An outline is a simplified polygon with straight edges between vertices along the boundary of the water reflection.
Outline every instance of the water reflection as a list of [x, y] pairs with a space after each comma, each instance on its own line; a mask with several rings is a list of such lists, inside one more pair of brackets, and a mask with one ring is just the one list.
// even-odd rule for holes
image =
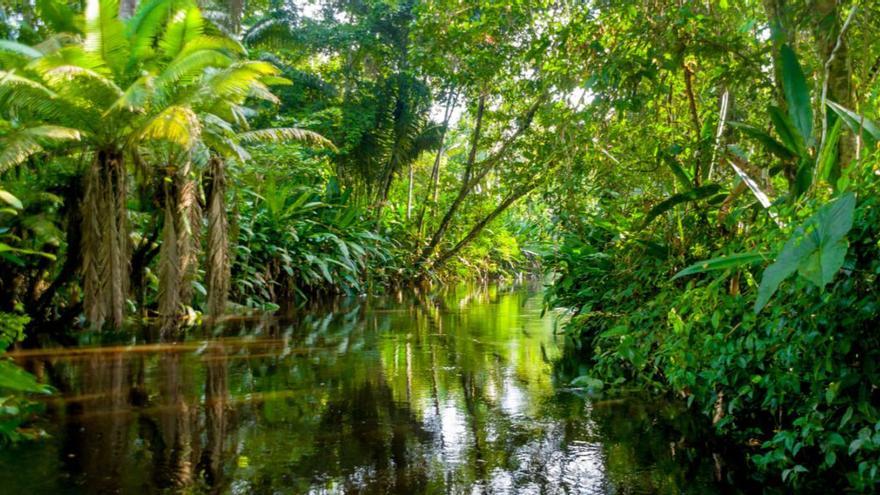
[[553, 386], [553, 369], [564, 357], [551, 318], [540, 318], [540, 295], [531, 290], [490, 288], [476, 291], [462, 288], [428, 296], [346, 301], [326, 312], [314, 311], [289, 320], [269, 319], [235, 322], [168, 341], [144, 335], [100, 335], [101, 341], [77, 349], [27, 351], [16, 356], [25, 366], [41, 368], [61, 392], [47, 404], [46, 426], [53, 436], [45, 442], [0, 452], [0, 483], [12, 493], [670, 493], [716, 491], [716, 465], [707, 446], [686, 439], [701, 436], [674, 408], [636, 401], [593, 401]]

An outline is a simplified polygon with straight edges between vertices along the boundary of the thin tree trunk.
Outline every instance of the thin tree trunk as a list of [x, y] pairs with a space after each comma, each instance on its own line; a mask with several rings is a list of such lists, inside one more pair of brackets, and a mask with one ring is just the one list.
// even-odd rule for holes
[[685, 87], [689, 110], [695, 137], [694, 175], [693, 179], [695, 188], [701, 185], [702, 168], [701, 165], [702, 158], [702, 145], [701, 141], [702, 125], [700, 121], [693, 84], [693, 80], [694, 72], [688, 64], [683, 64]]
[[[447, 101], [446, 107], [444, 111], [443, 130], [441, 134], [439, 147], [436, 154], [432, 169], [431, 180], [432, 187], [431, 200], [431, 204], [432, 218], [437, 207], [439, 196], [439, 174], [442, 157], [445, 151], [446, 137], [448, 130], [449, 122], [455, 102], [457, 98], [457, 93], [454, 93]], [[425, 215], [428, 207], [427, 201], [421, 205], [418, 222], [418, 234], [420, 238], [423, 231]]]
[[536, 183], [523, 188], [512, 194], [501, 203], [488, 215], [472, 227], [470, 231], [455, 246], [438, 257], [433, 266], [436, 267], [441, 266], [479, 235], [482, 231], [488, 225], [518, 200], [536, 188]]
[[453, 218], [464, 201], [474, 187], [493, 169], [494, 165], [504, 157], [509, 149], [530, 126], [539, 107], [549, 95], [544, 93], [533, 103], [521, 117], [518, 127], [502, 144], [494, 154], [480, 162], [480, 172], [474, 175], [476, 155], [479, 143], [479, 137], [485, 105], [485, 96], [480, 97], [474, 133], [464, 175], [459, 193], [446, 213], [428, 245], [424, 249], [417, 260], [417, 264], [425, 263], [435, 251]]
[[[815, 39], [819, 55], [825, 69], [825, 79], [823, 83], [823, 103], [828, 100], [833, 101], [847, 108], [852, 108], [852, 97], [850, 60], [845, 35], [841, 30], [840, 16], [836, 0], [814, 0], [812, 7], [815, 16], [814, 27]], [[838, 170], [844, 169], [852, 161], [855, 150], [854, 136], [850, 133], [844, 133], [838, 143]], [[831, 126], [827, 117], [822, 124], [823, 134], [821, 139], [825, 139], [825, 130]], [[821, 116], [827, 116], [827, 109], [821, 108]]]
[[229, 0], [228, 8], [229, 24], [231, 31], [236, 34], [240, 32], [244, 6], [244, 0]]
[[407, 208], [406, 213], [406, 220], [409, 221], [411, 217], [412, 211], [413, 191], [414, 169], [413, 165], [411, 162], [409, 165], [409, 169], [408, 180], [409, 178], [408, 187]]
[[432, 255], [447, 229], [452, 218], [455, 214], [469, 192], [471, 187], [471, 177], [476, 158], [482, 126], [482, 122], [485, 109], [486, 95], [482, 94], [479, 98], [474, 129], [471, 140], [470, 148], [464, 174], [459, 192], [449, 209], [447, 211], [429, 243], [422, 252], [419, 258], [419, 263], [426, 261]]

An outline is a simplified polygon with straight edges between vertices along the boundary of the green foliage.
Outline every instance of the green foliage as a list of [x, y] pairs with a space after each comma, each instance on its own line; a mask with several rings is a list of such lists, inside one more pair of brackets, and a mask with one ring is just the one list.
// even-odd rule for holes
[[685, 276], [719, 270], [727, 270], [733, 268], [750, 265], [764, 261], [767, 256], [762, 253], [740, 253], [732, 255], [714, 258], [696, 263], [679, 271], [673, 278], [673, 280]]
[[[261, 169], [259, 164], [252, 169], [244, 178], [236, 206], [239, 212], [238, 235], [234, 243], [233, 298], [248, 307], [263, 308], [293, 303], [317, 296], [339, 293], [361, 293], [391, 274], [393, 268], [390, 242], [373, 232], [372, 223], [352, 200], [350, 193], [341, 191], [338, 179], [317, 177], [300, 184], [283, 181], [272, 168]], [[318, 164], [308, 160], [301, 168], [304, 173]], [[261, 159], [271, 160], [274, 154], [267, 154]], [[269, 147], [276, 153], [285, 147]]]
[[783, 247], [775, 261], [763, 272], [754, 311], [759, 312], [764, 307], [783, 281], [796, 271], [803, 277], [821, 289], [831, 282], [843, 264], [849, 244], [845, 238], [852, 226], [856, 199], [852, 193], [848, 193], [821, 208], [794, 231]]
[[798, 59], [791, 47], [786, 44], [781, 47], [781, 60], [783, 79], [782, 83], [788, 107], [788, 114], [794, 127], [807, 146], [813, 146], [813, 122], [812, 105], [809, 87]]

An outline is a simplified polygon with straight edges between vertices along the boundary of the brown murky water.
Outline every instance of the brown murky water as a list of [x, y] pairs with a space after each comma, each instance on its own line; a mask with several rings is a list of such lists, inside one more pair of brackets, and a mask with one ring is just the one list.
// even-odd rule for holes
[[59, 390], [46, 404], [41, 426], [51, 435], [47, 439], [0, 451], [0, 494], [197, 493], [268, 494], [309, 493], [705, 493], [722, 489], [717, 480], [729, 477], [717, 455], [713, 455], [686, 414], [671, 405], [630, 399], [601, 400], [567, 386], [561, 371], [576, 365], [566, 360], [553, 316], [541, 317], [541, 294], [526, 288], [490, 289], [455, 288], [433, 296], [341, 301], [333, 307], [287, 319], [258, 319], [191, 331], [178, 340], [160, 340], [142, 332], [83, 336], [81, 348], [19, 351], [16, 359]]

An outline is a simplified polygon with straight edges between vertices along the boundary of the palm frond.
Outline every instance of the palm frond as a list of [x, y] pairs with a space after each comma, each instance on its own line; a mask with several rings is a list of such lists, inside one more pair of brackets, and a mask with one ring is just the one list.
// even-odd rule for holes
[[4, 109], [18, 115], [34, 115], [44, 118], [57, 118], [61, 113], [59, 108], [57, 94], [39, 82], [18, 75], [12, 72], [0, 71], [0, 109]]
[[118, 0], [87, 0], [85, 14], [85, 34], [84, 47], [87, 52], [97, 54], [112, 69], [118, 72], [123, 66], [128, 48], [128, 44], [124, 32], [124, 27], [118, 16]]
[[150, 58], [157, 40], [170, 14], [176, 10], [181, 2], [174, 0], [148, 0], [140, 3], [140, 4], [132, 17], [126, 22], [125, 31], [131, 47], [130, 65], [139, 60], [144, 60]]
[[0, 40], [0, 66], [7, 69], [20, 68], [30, 61], [43, 55], [39, 50], [24, 44], [9, 40]]
[[201, 133], [201, 124], [197, 115], [190, 107], [175, 105], [167, 108], [153, 118], [148, 121], [138, 135], [142, 140], [161, 140], [177, 144], [183, 148], [188, 149], [198, 140]]
[[279, 101], [262, 81], [265, 78], [278, 76], [279, 70], [274, 66], [266, 62], [256, 61], [246, 61], [237, 63], [208, 77], [205, 82], [205, 88], [206, 94], [211, 96], [215, 101], [228, 102], [235, 104], [242, 104], [249, 96], [275, 103]]
[[200, 11], [197, 7], [193, 6], [188, 8], [179, 10], [174, 14], [171, 20], [165, 27], [165, 32], [159, 42], [159, 46], [166, 58], [173, 59], [177, 57], [188, 43], [204, 34], [205, 24]]
[[18, 129], [0, 138], [0, 174], [10, 168], [22, 163], [31, 156], [42, 151], [48, 145], [71, 140], [78, 141], [82, 135], [77, 130], [58, 126], [45, 125]]
[[207, 68], [220, 68], [227, 67], [233, 63], [232, 59], [222, 52], [212, 49], [204, 49], [182, 55], [167, 65], [164, 71], [157, 77], [156, 81], [157, 87], [161, 90], [169, 89], [173, 91], [173, 86], [179, 83], [187, 84], [193, 81], [197, 76], [201, 76]]
[[309, 130], [298, 128], [268, 128], [239, 133], [239, 142], [247, 144], [273, 142], [294, 141], [316, 146], [329, 148], [336, 151], [336, 148], [333, 143], [318, 133]]
[[141, 112], [153, 90], [155, 77], [149, 74], [146, 74], [138, 79], [128, 87], [118, 99], [104, 112], [103, 116], [107, 116], [111, 113], [118, 110], [125, 110], [131, 112]]
[[40, 20], [50, 27], [53, 32], [60, 33], [78, 33], [79, 30], [76, 24], [76, 16], [66, 1], [60, 0], [36, 0], [35, 5], [39, 15]]
[[[123, 96], [123, 91], [110, 79], [90, 69], [72, 65], [62, 65], [45, 72], [44, 77], [49, 87], [55, 90], [58, 94], [63, 95], [73, 92], [75, 96], [80, 96], [86, 93], [92, 102], [100, 106], [106, 106]], [[79, 84], [70, 84], [76, 79], [81, 80]]]
[[224, 36], [203, 35], [189, 41], [183, 49], [179, 56], [202, 50], [215, 50], [234, 55], [244, 55], [246, 51], [243, 45], [236, 40], [232, 38]]

